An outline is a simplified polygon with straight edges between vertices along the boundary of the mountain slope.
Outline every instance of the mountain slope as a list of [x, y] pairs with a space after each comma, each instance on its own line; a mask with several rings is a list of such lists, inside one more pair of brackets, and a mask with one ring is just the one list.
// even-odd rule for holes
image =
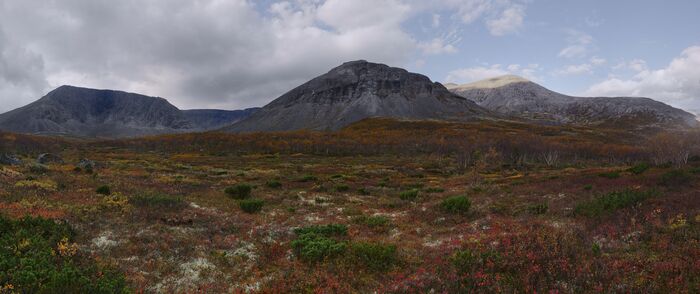
[[494, 117], [492, 113], [468, 100], [451, 93], [441, 84], [432, 82], [427, 77], [400, 69], [361, 60], [346, 63], [284, 94], [249, 117], [223, 130], [234, 132], [272, 131], [283, 131], [303, 129], [322, 130], [336, 130], [356, 121], [370, 117], [390, 117], [408, 119], [470, 119], [486, 117]]
[[179, 132], [193, 127], [180, 110], [164, 99], [117, 91], [107, 90], [98, 90], [68, 86], [61, 86], [37, 101], [18, 109], [0, 115], [0, 130], [21, 133], [66, 135], [92, 137], [122, 137]]
[[620, 97], [575, 97], [556, 93], [528, 80], [515, 76], [504, 76], [463, 85], [448, 84], [448, 89], [452, 92], [475, 102], [479, 105], [502, 114], [556, 123], [588, 125], [635, 129], [652, 128], [684, 128], [697, 126], [698, 122], [692, 114], [648, 98]]
[[188, 121], [192, 123], [193, 127], [198, 130], [207, 130], [218, 129], [225, 126], [230, 125], [246, 118], [261, 108], [255, 107], [257, 108], [251, 108], [240, 110], [231, 110], [233, 111], [226, 110], [206, 109], [184, 110], [182, 112]]

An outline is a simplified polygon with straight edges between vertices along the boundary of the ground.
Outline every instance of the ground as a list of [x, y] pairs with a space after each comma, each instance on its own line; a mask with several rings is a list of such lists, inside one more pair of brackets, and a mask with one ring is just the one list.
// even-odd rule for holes
[[[82, 257], [124, 274], [130, 292], [234, 292], [253, 293], [310, 292], [317, 293], [376, 292], [383, 293], [526, 292], [700, 292], [700, 190], [697, 160], [678, 168], [667, 165], [631, 168], [639, 163], [588, 161], [584, 163], [530, 164], [519, 168], [490, 164], [487, 153], [462, 170], [451, 157], [432, 154], [349, 154], [245, 152], [171, 151], [157, 148], [146, 150], [113, 143], [90, 144], [58, 150], [65, 163], [48, 164], [45, 169], [27, 166], [0, 166], [0, 215], [13, 220], [29, 215], [68, 223], [76, 232], [74, 240]], [[239, 198], [263, 200], [263, 208], [244, 211]], [[74, 167], [84, 157], [97, 162], [92, 171]], [[223, 192], [237, 186], [251, 185], [250, 195]], [[466, 205], [460, 200], [443, 200], [463, 196], [469, 200]], [[9, 293], [9, 281], [0, 290]]]

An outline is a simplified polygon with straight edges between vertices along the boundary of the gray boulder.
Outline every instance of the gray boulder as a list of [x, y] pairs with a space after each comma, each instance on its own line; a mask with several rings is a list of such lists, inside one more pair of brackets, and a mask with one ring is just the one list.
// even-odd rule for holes
[[59, 156], [54, 154], [48, 153], [43, 153], [45, 154], [40, 154], [37, 159], [38, 164], [50, 164], [54, 163], [56, 164], [60, 164], [64, 163], [63, 159]]
[[87, 159], [81, 159], [77, 165], [75, 166], [77, 167], [84, 170], [91, 170], [95, 168], [95, 162], [91, 160]]
[[0, 154], [0, 164], [5, 165], [20, 165], [22, 164], [22, 160], [20, 159], [15, 155], [11, 154], [7, 154], [3, 153], [4, 154]]

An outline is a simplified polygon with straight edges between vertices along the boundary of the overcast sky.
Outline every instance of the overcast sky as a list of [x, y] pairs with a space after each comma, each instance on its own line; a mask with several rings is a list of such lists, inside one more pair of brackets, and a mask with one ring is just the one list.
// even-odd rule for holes
[[264, 105], [290, 89], [348, 60], [362, 59], [402, 67], [425, 74], [435, 81], [464, 83], [509, 73], [524, 76], [556, 91], [574, 95], [616, 95], [649, 96], [700, 115], [700, 0], [587, 0], [295, 0], [289, 1], [253, 0], [0, 0], [0, 113], [36, 100], [55, 87], [65, 84], [97, 88], [118, 89], [166, 98], [180, 108], [213, 108], [234, 109]]

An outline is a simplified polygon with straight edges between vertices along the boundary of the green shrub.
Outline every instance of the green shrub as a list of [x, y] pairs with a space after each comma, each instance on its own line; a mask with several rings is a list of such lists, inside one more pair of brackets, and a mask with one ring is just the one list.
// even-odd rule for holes
[[334, 174], [336, 175], [332, 175], [331, 178], [334, 179], [339, 179], [344, 178], [344, 175], [340, 174]]
[[49, 170], [47, 166], [46, 165], [35, 163], [37, 164], [33, 164], [29, 167], [29, 171], [32, 173], [39, 174], [44, 174], [48, 172]]
[[140, 207], [154, 208], [172, 210], [180, 210], [185, 208], [187, 204], [181, 197], [168, 195], [157, 193], [146, 193], [134, 196], [129, 199], [129, 203], [135, 206]]
[[303, 260], [309, 262], [314, 262], [321, 261], [325, 259], [337, 256], [344, 252], [347, 246], [346, 242], [337, 240], [333, 238], [341, 237], [347, 235], [347, 226], [340, 224], [329, 224], [327, 225], [321, 225], [298, 228], [294, 230], [298, 237], [291, 243], [293, 249], [297, 255]]
[[441, 193], [445, 191], [446, 190], [440, 187], [429, 187], [424, 190], [427, 193]]
[[370, 195], [370, 193], [368, 189], [366, 188], [360, 188], [357, 190], [358, 194], [363, 195]]
[[533, 204], [528, 206], [527, 208], [528, 212], [534, 215], [540, 215], [545, 214], [548, 210], [548, 204], [546, 203], [542, 203], [540, 204]]
[[280, 182], [276, 180], [271, 180], [266, 182], [266, 186], [270, 188], [280, 188], [282, 186], [281, 182]]
[[391, 268], [397, 262], [397, 247], [394, 245], [377, 243], [361, 242], [350, 244], [349, 256], [351, 260], [367, 269], [374, 271], [385, 271]]
[[245, 199], [239, 201], [239, 207], [245, 212], [250, 213], [254, 213], [259, 212], [262, 208], [264, 204], [264, 201], [259, 199]]
[[587, 191], [589, 191], [593, 189], [593, 185], [589, 184], [585, 185], [584, 185], [583, 189]]
[[636, 175], [642, 174], [650, 168], [650, 166], [648, 163], [644, 162], [645, 163], [640, 163], [628, 169], [628, 171]]
[[319, 179], [315, 176], [311, 175], [306, 175], [299, 179], [299, 182], [309, 182], [316, 181]]
[[457, 213], [464, 214], [468, 213], [470, 208], [471, 204], [470, 200], [465, 196], [453, 196], [443, 200], [440, 205], [442, 209], [448, 212], [453, 213]]
[[26, 217], [20, 220], [11, 220], [0, 216], [0, 285], [6, 286], [11, 284], [14, 289], [6, 293], [125, 293], [129, 292], [123, 275], [107, 268], [100, 268], [92, 260], [81, 255], [73, 241], [75, 234], [69, 225], [42, 218]]
[[344, 192], [349, 190], [351, 188], [348, 185], [344, 184], [339, 184], [341, 185], [336, 185], [335, 190], [338, 192]]
[[354, 219], [355, 224], [356, 223], [363, 224], [371, 228], [382, 227], [388, 224], [389, 223], [389, 219], [387, 217], [383, 216], [368, 216], [362, 215]]
[[577, 204], [574, 209], [574, 213], [577, 215], [581, 215], [589, 217], [595, 217], [610, 213], [619, 209], [630, 207], [648, 198], [653, 197], [657, 193], [654, 191], [641, 191], [626, 190], [619, 192], [614, 192], [604, 195], [599, 196], [594, 199]]
[[608, 172], [600, 173], [599, 176], [604, 178], [611, 179], [616, 179], [620, 177], [620, 172], [618, 171], [610, 171], [612, 172]]
[[414, 200], [418, 197], [419, 191], [416, 189], [412, 189], [410, 190], [404, 191], [399, 194], [400, 199], [410, 201]]
[[110, 195], [111, 193], [110, 187], [106, 185], [102, 185], [104, 186], [101, 186], [96, 189], [96, 193], [98, 194], [105, 195]]
[[455, 252], [451, 259], [452, 263], [460, 273], [470, 273], [474, 271], [484, 267], [487, 263], [497, 264], [501, 258], [500, 254], [498, 252], [489, 250], [481, 253], [472, 251], [467, 249], [459, 250]]
[[664, 173], [661, 178], [660, 184], [667, 187], [678, 187], [683, 185], [687, 185], [692, 180], [692, 176], [684, 170], [676, 169], [678, 170], [674, 170]]
[[227, 187], [224, 191], [230, 198], [237, 199], [237, 200], [249, 198], [251, 194], [252, 188], [252, 186], [248, 184], [238, 184], [234, 186]]
[[300, 228], [295, 229], [294, 231], [297, 235], [314, 234], [322, 235], [327, 237], [332, 236], [343, 236], [347, 235], [348, 229], [346, 225], [340, 224], [330, 224], [326, 225], [319, 225], [311, 226]]
[[292, 241], [291, 245], [296, 255], [303, 260], [309, 262], [317, 262], [340, 255], [346, 250], [347, 246], [346, 242], [340, 241], [322, 235], [311, 233], [298, 236], [298, 238]]
[[694, 167], [696, 168], [691, 168], [689, 171], [690, 173], [695, 174], [700, 174], [700, 167]]

